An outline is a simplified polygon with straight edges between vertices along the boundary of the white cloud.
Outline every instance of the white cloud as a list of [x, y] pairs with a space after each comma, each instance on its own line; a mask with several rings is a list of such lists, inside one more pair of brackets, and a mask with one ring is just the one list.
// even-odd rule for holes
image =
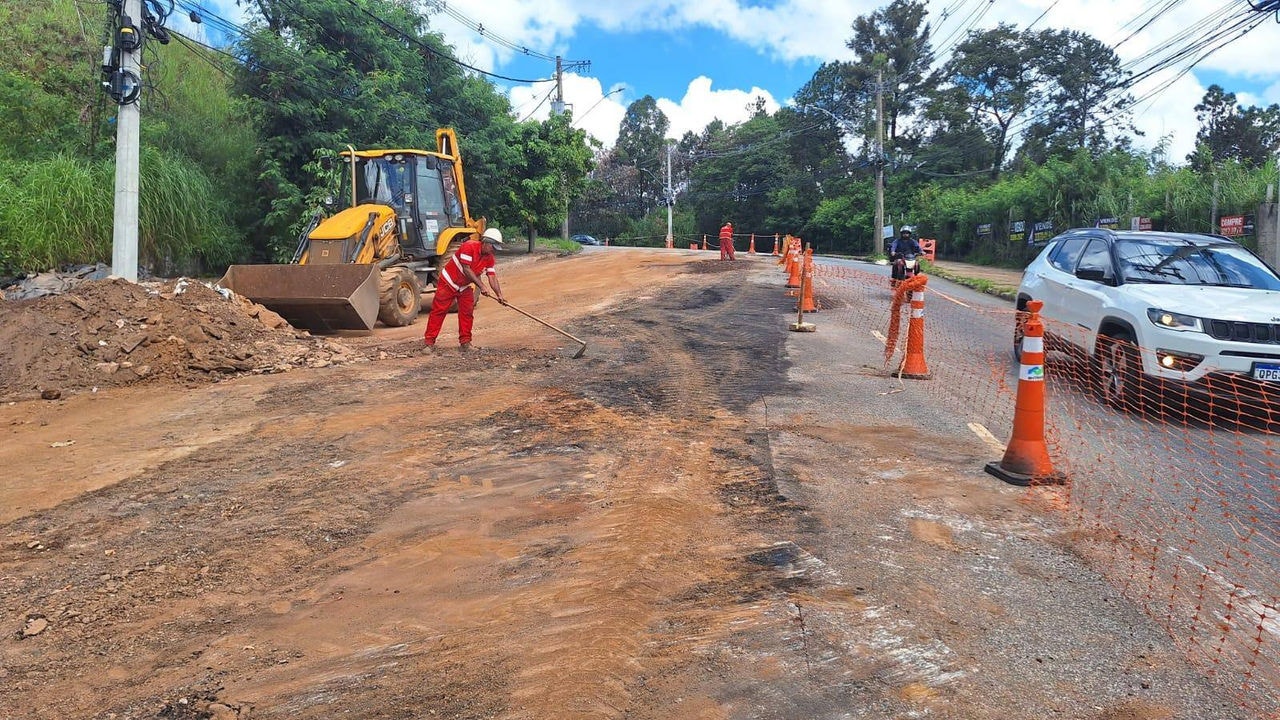
[[[430, 21], [455, 46], [461, 59], [482, 69], [498, 72], [522, 51], [547, 55], [567, 54], [575, 33], [604, 31], [624, 35], [640, 31], [678, 32], [692, 27], [711, 28], [780, 62], [850, 59], [851, 53], [845, 46], [854, 19], [882, 7], [888, 0], [780, 0], [767, 8], [750, 0], [609, 0], [450, 0]], [[1119, 57], [1139, 70], [1151, 63], [1141, 57], [1188, 29], [1214, 26], [1229, 16], [1244, 16], [1249, 5], [1218, 0], [1182, 0], [1135, 33], [1150, 18], [1149, 9], [1165, 7], [1146, 0], [1002, 0], [998, 5], [988, 0], [965, 0], [950, 17], [942, 17], [941, 2], [929, 5], [935, 49], [973, 27], [993, 27], [998, 21], [1040, 28], [1068, 28], [1088, 32], [1104, 42], [1118, 44]], [[1225, 36], [1229, 43], [1199, 64], [1198, 69], [1218, 72], [1265, 90], [1248, 95], [1268, 104], [1280, 100], [1280, 26], [1269, 17], [1245, 37]], [[771, 93], [760, 89], [712, 88], [714, 78], [698, 77], [691, 81], [683, 98], [659, 98], [659, 105], [672, 121], [672, 135], [701, 130], [714, 116], [728, 123], [746, 119], [745, 105], [756, 95], [765, 95], [771, 111], [778, 106]], [[1193, 145], [1196, 126], [1193, 107], [1203, 95], [1203, 85], [1191, 72], [1142, 107], [1134, 122], [1147, 134], [1138, 145], [1151, 147], [1164, 134], [1174, 135], [1170, 157], [1180, 161]], [[628, 90], [611, 95], [583, 116], [605, 94], [598, 80], [567, 74], [565, 99], [578, 110], [581, 125], [607, 145], [613, 144], [626, 104], [647, 93], [639, 77], [624, 79]], [[548, 89], [547, 85], [513, 87], [509, 93], [522, 118]], [[210, 0], [221, 16], [240, 21], [244, 13], [232, 0]], [[453, 14], [484, 24], [486, 39]], [[1243, 97], [1242, 88], [1227, 87]], [[513, 48], [494, 40], [508, 40]]]
[[678, 102], [663, 98], [657, 100], [658, 107], [670, 120], [669, 137], [678, 139], [689, 131], [697, 133], [704, 129], [711, 121], [718, 119], [729, 125], [741, 122], [750, 118], [756, 98], [764, 98], [766, 110], [771, 114], [779, 109], [779, 104], [768, 91], [755, 87], [748, 91], [734, 89], [712, 90], [712, 78], [700, 76], [690, 82], [683, 98]]

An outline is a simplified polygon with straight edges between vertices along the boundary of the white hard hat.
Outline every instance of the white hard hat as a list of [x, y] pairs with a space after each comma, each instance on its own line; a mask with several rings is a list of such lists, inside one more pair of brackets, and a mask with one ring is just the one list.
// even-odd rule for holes
[[503, 237], [501, 231], [495, 227], [490, 227], [485, 230], [482, 237], [482, 242], [490, 242], [496, 246], [501, 247], [503, 243]]

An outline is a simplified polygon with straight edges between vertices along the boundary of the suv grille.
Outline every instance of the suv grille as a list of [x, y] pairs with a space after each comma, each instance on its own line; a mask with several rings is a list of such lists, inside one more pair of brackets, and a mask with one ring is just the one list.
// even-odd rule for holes
[[1269, 344], [1280, 344], [1280, 325], [1257, 323], [1235, 322], [1220, 320], [1209, 320], [1208, 324], [1209, 334], [1217, 340]]

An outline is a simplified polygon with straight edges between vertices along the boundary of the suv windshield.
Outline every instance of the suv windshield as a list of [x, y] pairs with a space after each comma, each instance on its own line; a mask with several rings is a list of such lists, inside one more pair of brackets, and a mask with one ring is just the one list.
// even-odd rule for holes
[[1280, 278], [1243, 247], [1226, 243], [1183, 243], [1143, 240], [1120, 240], [1114, 246], [1121, 276], [1124, 282], [1237, 287], [1280, 291]]

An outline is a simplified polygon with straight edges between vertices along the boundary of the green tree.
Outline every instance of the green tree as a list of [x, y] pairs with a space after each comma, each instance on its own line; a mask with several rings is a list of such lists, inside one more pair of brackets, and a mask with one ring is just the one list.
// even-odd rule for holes
[[1206, 152], [1193, 152], [1186, 159], [1197, 172], [1206, 172], [1214, 165], [1229, 159], [1238, 160], [1250, 166], [1257, 167], [1266, 163], [1280, 147], [1280, 105], [1274, 104], [1264, 109], [1256, 106], [1245, 107], [1237, 103], [1236, 95], [1225, 91], [1220, 85], [1213, 84], [1207, 90], [1200, 103], [1194, 107], [1200, 125], [1196, 138], [1198, 147], [1204, 147]]
[[852, 25], [853, 37], [845, 43], [858, 57], [858, 62], [852, 65], [846, 73], [849, 90], [862, 96], [864, 107], [874, 108], [877, 73], [882, 72], [885, 85], [884, 106], [886, 136], [890, 147], [899, 145], [899, 138], [906, 128], [905, 120], [917, 113], [917, 108], [934, 84], [930, 68], [934, 58], [930, 43], [930, 26], [925, 20], [927, 16], [926, 2], [916, 0], [893, 0], [889, 5], [865, 16], [858, 17]]
[[526, 232], [531, 252], [539, 231], [549, 232], [561, 225], [572, 202], [589, 188], [587, 174], [592, 165], [592, 152], [586, 141], [586, 131], [571, 128], [571, 115], [554, 115], [544, 122], [527, 122], [517, 125], [502, 157], [503, 171], [509, 179], [505, 201], [496, 211], [496, 216], [507, 222], [517, 222]]
[[995, 28], [972, 32], [956, 46], [942, 73], [944, 85], [931, 98], [928, 115], [938, 123], [933, 143], [944, 143], [959, 151], [972, 146], [971, 128], [981, 129], [991, 155], [989, 162], [993, 178], [998, 177], [1001, 166], [1010, 150], [1012, 125], [1040, 104], [1043, 95], [1042, 80], [1036, 61], [1040, 51], [1034, 36], [1003, 23]]
[[1126, 119], [1134, 98], [1124, 90], [1130, 76], [1111, 47], [1084, 32], [1065, 30], [1046, 30], [1036, 33], [1034, 42], [1043, 50], [1035, 61], [1043, 77], [1052, 79], [1035, 119], [1027, 130], [1027, 138], [1022, 155], [1033, 162], [1041, 163], [1051, 156], [1067, 156], [1082, 148], [1098, 155], [1111, 147], [1114, 136], [1135, 132]]

